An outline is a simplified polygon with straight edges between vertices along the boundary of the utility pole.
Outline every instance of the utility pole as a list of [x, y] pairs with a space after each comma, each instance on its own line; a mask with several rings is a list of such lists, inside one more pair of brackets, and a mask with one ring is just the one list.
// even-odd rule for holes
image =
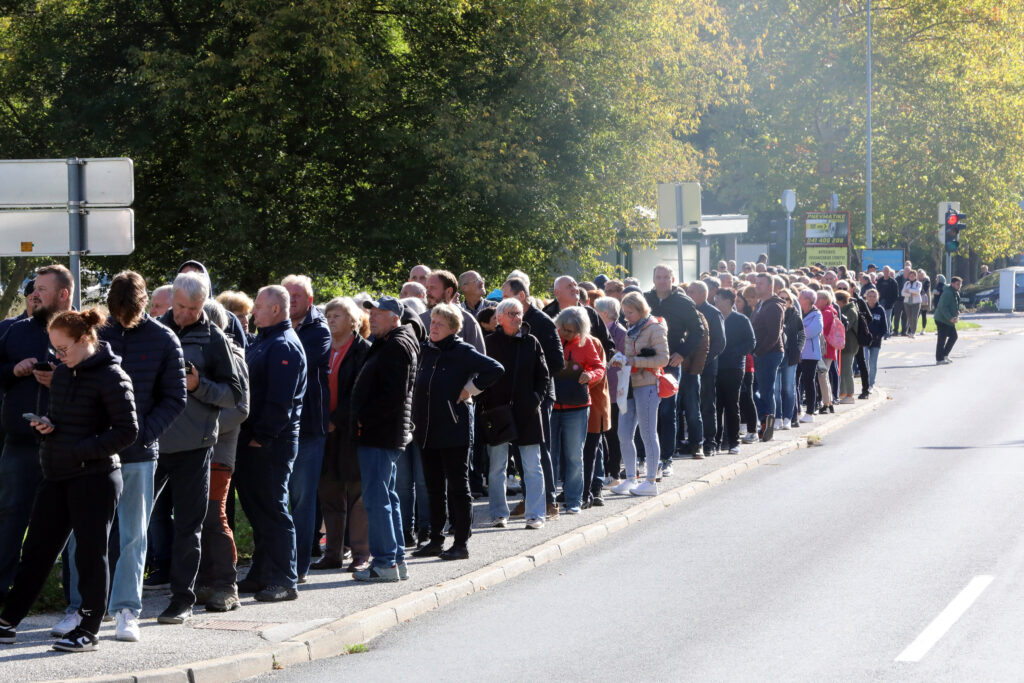
[[872, 200], [872, 34], [871, 11], [871, 0], [867, 0], [867, 114], [866, 125], [867, 129], [866, 148], [866, 249], [873, 249], [872, 231], [873, 213]]

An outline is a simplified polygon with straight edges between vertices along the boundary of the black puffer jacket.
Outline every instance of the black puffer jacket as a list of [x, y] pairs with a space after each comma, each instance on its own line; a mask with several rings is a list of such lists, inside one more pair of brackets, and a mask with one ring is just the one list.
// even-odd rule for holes
[[[532, 334], [528, 324], [523, 323], [520, 336], [509, 336], [499, 329], [485, 337], [488, 355], [505, 367], [505, 373], [491, 386], [479, 396], [478, 403], [482, 411], [505, 405], [512, 405], [518, 438], [513, 442], [518, 445], [529, 445], [540, 444], [544, 439], [542, 418], [539, 408], [546, 394], [549, 383], [549, 374], [543, 350], [538, 340]], [[477, 422], [483, 417], [478, 413]]]
[[500, 378], [504, 370], [500, 363], [480, 353], [473, 346], [451, 335], [436, 343], [427, 341], [422, 345], [414, 396], [413, 411], [416, 441], [422, 448], [452, 448], [470, 445], [469, 405], [458, 400], [463, 389], [470, 380], [477, 389], [484, 390]]
[[388, 449], [403, 449], [412, 439], [412, 402], [420, 344], [413, 323], [405, 323], [373, 342], [363, 366], [355, 381], [352, 393], [349, 427], [357, 436], [357, 445]]
[[331, 481], [356, 481], [361, 478], [356, 450], [356, 440], [347, 416], [352, 412], [352, 395], [355, 381], [367, 358], [371, 345], [366, 339], [356, 334], [348, 351], [338, 366], [336, 384], [336, 405], [329, 422], [335, 426], [334, 431], [328, 431], [321, 476]]
[[2, 413], [2, 425], [7, 439], [11, 442], [30, 447], [36, 444], [37, 432], [20, 416], [27, 411], [42, 415], [47, 412], [49, 390], [38, 382], [32, 374], [21, 377], [14, 376], [14, 367], [25, 358], [35, 358], [40, 362], [48, 362], [55, 365], [59, 362], [50, 350], [50, 343], [45, 323], [33, 317], [20, 320], [12, 324], [0, 340], [0, 381], [5, 391]]
[[158, 455], [158, 440], [185, 409], [187, 393], [182, 349], [176, 334], [146, 314], [133, 328], [126, 329], [113, 318], [98, 331], [99, 339], [108, 343], [112, 353], [119, 357], [121, 367], [130, 376], [133, 386], [140, 432], [136, 442], [120, 453], [121, 462], [126, 463], [156, 460]]
[[799, 311], [794, 306], [788, 306], [785, 310], [783, 321], [783, 331], [785, 336], [784, 345], [784, 363], [788, 366], [799, 364], [806, 337], [802, 317]]
[[41, 439], [40, 460], [44, 476], [49, 480], [64, 480], [87, 474], [109, 472], [120, 467], [118, 453], [134, 443], [139, 433], [131, 381], [119, 364], [120, 359], [112, 353], [107, 343], [100, 341], [96, 353], [72, 368], [61, 364], [54, 373], [50, 391], [49, 419], [55, 426], [55, 430]]

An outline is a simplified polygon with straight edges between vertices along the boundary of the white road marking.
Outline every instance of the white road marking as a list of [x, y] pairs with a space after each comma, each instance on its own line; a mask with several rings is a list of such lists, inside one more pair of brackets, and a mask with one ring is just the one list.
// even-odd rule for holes
[[983, 575], [974, 577], [970, 582], [953, 600], [894, 661], [901, 662], [919, 662], [928, 652], [949, 630], [955, 623], [971, 606], [994, 579], [994, 576]]

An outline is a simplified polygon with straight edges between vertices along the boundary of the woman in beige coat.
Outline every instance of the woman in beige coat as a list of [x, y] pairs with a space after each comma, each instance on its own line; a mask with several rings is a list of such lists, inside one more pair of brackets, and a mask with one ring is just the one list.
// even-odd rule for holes
[[[619, 414], [618, 435], [626, 476], [622, 483], [612, 489], [612, 493], [653, 496], [658, 494], [656, 479], [660, 452], [657, 429], [658, 408], [660, 401], [658, 390], [658, 373], [669, 361], [666, 325], [663, 320], [652, 316], [650, 307], [640, 293], [632, 292], [623, 298], [621, 306], [628, 328], [624, 346], [625, 361], [620, 360], [616, 365], [630, 368], [630, 385], [626, 410]], [[634, 436], [638, 426], [646, 455], [646, 481], [640, 483], [637, 479], [637, 457]]]

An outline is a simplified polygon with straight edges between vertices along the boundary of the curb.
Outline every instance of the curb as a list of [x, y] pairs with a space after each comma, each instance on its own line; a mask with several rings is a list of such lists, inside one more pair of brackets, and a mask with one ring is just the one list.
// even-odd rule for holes
[[457, 578], [414, 592], [323, 625], [280, 642], [264, 646], [251, 651], [174, 667], [75, 680], [92, 683], [229, 683], [315, 660], [348, 654], [354, 646], [364, 644], [395, 626], [499, 584], [588, 546], [679, 503], [793, 451], [809, 447], [808, 438], [826, 436], [885, 404], [890, 397], [884, 390], [878, 390], [876, 399], [836, 415], [831, 420], [794, 440], [776, 444], [762, 452], [713, 471], [698, 479], [641, 502], [619, 513], [554, 538], [511, 557], [501, 560]]

